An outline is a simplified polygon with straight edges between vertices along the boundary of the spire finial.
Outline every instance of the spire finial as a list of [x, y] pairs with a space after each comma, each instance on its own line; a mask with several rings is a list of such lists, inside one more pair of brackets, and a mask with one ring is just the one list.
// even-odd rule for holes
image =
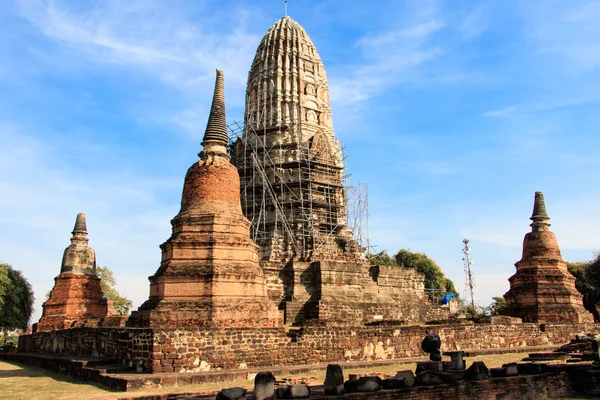
[[287, 0], [285, 0], [284, 3], [284, 16], [286, 16], [287, 18], [288, 15]]
[[76, 219], [75, 225], [73, 229], [72, 234], [71, 242], [73, 243], [77, 242], [78, 243], [86, 243], [89, 241], [88, 236], [85, 213], [78, 213]]
[[550, 225], [547, 221], [550, 219], [547, 214], [543, 193], [541, 192], [535, 192], [535, 196], [533, 212], [531, 219], [534, 223], [530, 224], [533, 232], [540, 231], [546, 231]]
[[85, 213], [78, 213], [76, 219], [75, 225], [73, 230], [72, 233], [74, 236], [87, 235], [87, 231]]
[[204, 151], [199, 154], [202, 159], [202, 153], [217, 152], [221, 153], [212, 147], [223, 147], [222, 152], [226, 154], [226, 148], [228, 144], [224, 92], [224, 76], [223, 71], [216, 69], [216, 79], [212, 105], [203, 140], [201, 144], [204, 146]]

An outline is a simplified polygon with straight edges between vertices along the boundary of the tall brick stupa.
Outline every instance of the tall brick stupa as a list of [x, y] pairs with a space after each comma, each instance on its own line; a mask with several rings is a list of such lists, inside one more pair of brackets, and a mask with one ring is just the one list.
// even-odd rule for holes
[[509, 316], [520, 317], [524, 322], [545, 323], [593, 323], [593, 316], [583, 306], [582, 296], [575, 287], [575, 278], [567, 269], [567, 264], [563, 259], [554, 233], [550, 231], [544, 198], [542, 192], [536, 192], [531, 226], [533, 230], [526, 234], [524, 239], [522, 259], [515, 264], [517, 272], [509, 278], [510, 290], [504, 295]]
[[50, 331], [85, 326], [98, 326], [103, 318], [107, 316], [107, 302], [103, 295], [99, 279], [96, 275], [96, 260], [95, 251], [88, 244], [89, 240], [84, 213], [78, 213], [70, 244], [65, 250], [62, 261], [60, 274], [55, 278], [55, 284], [47, 301], [43, 303], [43, 313], [41, 319], [35, 326], [35, 331]]
[[173, 235], [161, 245], [162, 255], [161, 266], [150, 279], [150, 297], [138, 310], [133, 312], [128, 322], [128, 326], [194, 328], [203, 327], [220, 328], [243, 327], [278, 327], [282, 325], [282, 318], [278, 309], [267, 297], [263, 272], [258, 263], [258, 247], [249, 237], [250, 222], [242, 213], [240, 202], [240, 181], [237, 169], [229, 161], [225, 108], [223, 71], [217, 70], [217, 74], [213, 101], [202, 145], [204, 149], [199, 154], [200, 159], [189, 168], [185, 178], [180, 211], [171, 222]]

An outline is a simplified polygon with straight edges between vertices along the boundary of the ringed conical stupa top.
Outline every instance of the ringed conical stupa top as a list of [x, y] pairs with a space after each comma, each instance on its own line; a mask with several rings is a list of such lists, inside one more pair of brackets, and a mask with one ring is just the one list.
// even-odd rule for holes
[[204, 146], [207, 142], [212, 141], [217, 142], [225, 146], [228, 144], [228, 140], [226, 122], [225, 102], [224, 93], [224, 82], [223, 71], [216, 69], [216, 81], [211, 109], [205, 133], [202, 144]]
[[333, 131], [329, 101], [329, 91], [325, 69], [315, 46], [302, 26], [287, 15], [279, 20], [267, 31], [258, 48], [249, 73], [246, 104], [246, 123], [255, 129], [287, 126], [291, 124], [300, 122], [304, 125], [301, 140], [307, 140], [320, 130], [333, 139]]
[[61, 273], [82, 274], [96, 275], [96, 261], [95, 252], [92, 248], [88, 246], [89, 239], [86, 224], [85, 213], [78, 213], [73, 231], [72, 230], [71, 244], [65, 249], [61, 266]]
[[87, 237], [88, 233], [86, 223], [85, 213], [78, 213], [76, 219], [75, 225], [72, 232], [73, 238], [72, 236], [71, 241], [75, 240], [82, 241], [87, 243], [89, 239]]
[[535, 192], [534, 207], [532, 215], [533, 216], [529, 218], [534, 222], [530, 224], [533, 232], [540, 231], [547, 231], [550, 225], [547, 221], [550, 219], [547, 213], [543, 193], [541, 192]]

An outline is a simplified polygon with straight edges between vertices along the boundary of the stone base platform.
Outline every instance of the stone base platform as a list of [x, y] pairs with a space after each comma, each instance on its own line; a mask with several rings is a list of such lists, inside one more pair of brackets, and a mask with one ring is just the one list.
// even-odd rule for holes
[[142, 373], [190, 373], [220, 370], [233, 370], [245, 368], [273, 368], [277, 367], [377, 360], [390, 360], [424, 356], [420, 346], [423, 337], [428, 333], [437, 333], [442, 340], [442, 351], [473, 349], [477, 350], [562, 345], [578, 334], [584, 332], [600, 333], [600, 324], [543, 325], [531, 324], [488, 324], [456, 325], [332, 327], [322, 326], [307, 326], [299, 330], [287, 332], [282, 328], [260, 329], [169, 329], [127, 328], [114, 329], [104, 328], [77, 328], [51, 332], [44, 332], [20, 336], [18, 351], [24, 353], [44, 353], [69, 356], [74, 355], [82, 357], [104, 357], [119, 360], [133, 372]]
[[[501, 378], [493, 378], [477, 381], [461, 381], [451, 384], [443, 384], [381, 391], [370, 393], [356, 393], [339, 396], [324, 396], [323, 386], [310, 386], [312, 400], [338, 399], [382, 399], [410, 399], [431, 400], [443, 398], [484, 399], [494, 398], [506, 400], [517, 399], [559, 398], [584, 395], [589, 396], [600, 395], [600, 367], [586, 363], [576, 365], [570, 364], [548, 365], [544, 374], [524, 375]], [[98, 358], [94, 359], [69, 357], [61, 357], [35, 354], [13, 353], [0, 355], [1, 360], [25, 363], [55, 370], [88, 381], [94, 377], [94, 382], [101, 383], [115, 390], [134, 390], [148, 385], [157, 384], [164, 386], [175, 385], [179, 386], [224, 380], [229, 381], [242, 379], [248, 374], [252, 375], [262, 369], [255, 369], [184, 374], [121, 374], [109, 369], [113, 360]], [[217, 390], [203, 390], [205, 391], [171, 394], [142, 394], [134, 398], [138, 400], [214, 399]], [[306, 372], [325, 367], [325, 365], [268, 369], [277, 376]], [[342, 367], [375, 367], [391, 363], [399, 365], [400, 370], [402, 363], [412, 363], [424, 359], [388, 360], [383, 362], [359, 363], [347, 363]], [[248, 380], [247, 390], [252, 387], [252, 380]], [[471, 356], [477, 355], [477, 351], [471, 351]], [[531, 347], [522, 350], [531, 351]], [[250, 399], [252, 393], [248, 390]]]
[[[118, 360], [104, 357], [80, 357], [38, 353], [0, 353], [0, 360], [25, 364], [34, 366], [69, 376], [82, 381], [100, 384], [110, 389], [118, 391], [134, 391], [144, 387], [153, 386], [182, 386], [214, 382], [227, 382], [249, 379], [247, 384], [251, 387], [255, 374], [262, 371], [268, 371], [279, 377], [289, 375], [306, 373], [327, 368], [327, 364], [253, 368], [222, 371], [215, 371], [188, 373], [159, 373], [149, 374], [132, 372]], [[348, 362], [341, 362], [342, 368], [374, 368], [392, 365], [398, 365], [399, 370], [403, 369], [402, 365], [427, 361], [428, 357], [413, 357], [400, 359]], [[523, 353], [555, 350], [558, 346], [536, 346], [534, 347], [469, 350], [470, 357], [493, 354]]]

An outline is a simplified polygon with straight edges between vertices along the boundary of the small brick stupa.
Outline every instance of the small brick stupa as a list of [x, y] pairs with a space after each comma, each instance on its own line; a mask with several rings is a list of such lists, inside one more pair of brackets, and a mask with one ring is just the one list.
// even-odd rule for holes
[[95, 251], [88, 244], [86, 222], [84, 213], [78, 213], [71, 240], [71, 245], [66, 248], [63, 256], [60, 274], [55, 279], [55, 284], [50, 293], [49, 299], [42, 305], [43, 309], [42, 317], [35, 327], [35, 331], [50, 331], [85, 326], [98, 326], [103, 318], [107, 315], [107, 302], [103, 295], [99, 279], [96, 274], [96, 260]]
[[258, 263], [258, 247], [249, 237], [250, 222], [242, 214], [239, 191], [240, 181], [237, 169], [229, 161], [227, 150], [228, 141], [225, 114], [223, 72], [218, 70], [212, 107], [202, 145], [205, 149], [199, 154], [200, 160], [189, 168], [185, 178], [180, 211], [172, 221], [172, 236], [161, 245], [162, 255], [161, 265], [155, 274], [150, 277], [150, 297], [137, 311], [133, 312], [127, 324], [131, 326], [165, 328], [187, 328], [210, 327], [219, 328], [242, 327], [278, 327], [282, 325], [282, 317], [275, 304], [267, 298], [264, 274]]
[[531, 226], [533, 230], [524, 237], [522, 259], [515, 264], [517, 272], [509, 278], [510, 289], [505, 295], [508, 314], [514, 317], [520, 317], [524, 322], [545, 323], [593, 323], [593, 316], [583, 306], [582, 296], [575, 287], [575, 278], [567, 271], [567, 263], [563, 261], [555, 235], [549, 229], [548, 217], [542, 192], [536, 192]]

